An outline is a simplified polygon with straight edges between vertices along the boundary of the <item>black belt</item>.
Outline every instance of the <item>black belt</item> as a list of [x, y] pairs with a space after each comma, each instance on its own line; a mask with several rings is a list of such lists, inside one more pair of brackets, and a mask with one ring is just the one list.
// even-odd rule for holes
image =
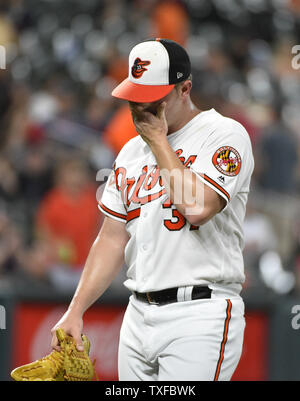
[[[150, 292], [144, 293], [134, 292], [136, 298], [140, 300], [149, 304], [161, 305], [171, 303], [178, 302], [178, 298], [177, 296], [178, 292], [178, 288], [172, 288], [168, 289], [154, 292]], [[191, 296], [191, 300], [211, 298], [211, 294], [212, 290], [207, 286], [193, 286]]]

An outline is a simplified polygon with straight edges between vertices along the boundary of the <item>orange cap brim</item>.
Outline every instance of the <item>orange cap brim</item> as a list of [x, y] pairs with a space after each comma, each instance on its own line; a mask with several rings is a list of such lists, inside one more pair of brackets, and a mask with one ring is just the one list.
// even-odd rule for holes
[[117, 86], [112, 92], [112, 96], [125, 100], [136, 102], [144, 103], [153, 102], [158, 100], [166, 96], [174, 88], [175, 84], [169, 85], [145, 85], [137, 84], [132, 82], [127, 78]]

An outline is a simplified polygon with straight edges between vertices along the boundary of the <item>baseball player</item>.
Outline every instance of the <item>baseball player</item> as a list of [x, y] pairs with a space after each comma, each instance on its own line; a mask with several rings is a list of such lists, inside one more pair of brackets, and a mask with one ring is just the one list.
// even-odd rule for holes
[[244, 305], [240, 293], [244, 279], [242, 250], [243, 246], [242, 226], [254, 163], [249, 137], [246, 131], [238, 122], [223, 116], [213, 109], [201, 111], [191, 101], [191, 65], [187, 52], [178, 44], [170, 40], [157, 38], [145, 41], [136, 45], [129, 54], [129, 75], [111, 94], [116, 97], [128, 101], [138, 135], [127, 143], [116, 158], [112, 173], [107, 182], [99, 207], [106, 216], [102, 228], [91, 249], [79, 284], [68, 310], [54, 328], [52, 346], [57, 349], [55, 330], [60, 327], [75, 338], [80, 350], [83, 314], [105, 291], [125, 262], [128, 268], [125, 285], [132, 293], [125, 313], [120, 335], [118, 363], [120, 380], [191, 380], [230, 380], [240, 359], [245, 324]]

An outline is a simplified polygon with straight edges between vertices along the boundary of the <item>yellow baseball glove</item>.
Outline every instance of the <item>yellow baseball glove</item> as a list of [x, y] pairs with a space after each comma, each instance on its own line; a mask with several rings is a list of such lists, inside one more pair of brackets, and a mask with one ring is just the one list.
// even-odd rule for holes
[[90, 345], [88, 338], [84, 335], [82, 336], [84, 351], [78, 351], [73, 337], [66, 335], [64, 331], [60, 328], [55, 331], [61, 348], [61, 351], [54, 350], [48, 355], [34, 362], [18, 367], [11, 372], [11, 377], [17, 381], [89, 381], [93, 379], [95, 373], [93, 365], [89, 357]]

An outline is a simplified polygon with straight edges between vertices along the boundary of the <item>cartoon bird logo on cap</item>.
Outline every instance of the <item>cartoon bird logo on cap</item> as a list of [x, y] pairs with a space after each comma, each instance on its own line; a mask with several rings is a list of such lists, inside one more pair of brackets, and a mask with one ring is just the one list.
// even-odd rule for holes
[[133, 65], [131, 69], [132, 76], [137, 79], [141, 77], [146, 70], [147, 72], [147, 68], [144, 67], [150, 64], [150, 61], [144, 61], [139, 58], [136, 58]]

